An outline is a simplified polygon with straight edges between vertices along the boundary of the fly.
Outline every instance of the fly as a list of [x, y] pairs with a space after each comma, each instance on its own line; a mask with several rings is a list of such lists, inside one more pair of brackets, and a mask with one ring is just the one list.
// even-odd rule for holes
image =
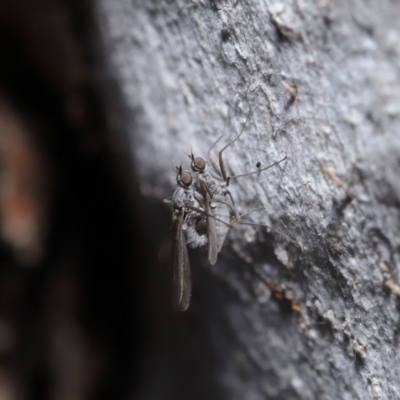
[[[208, 218], [208, 236], [216, 235], [215, 247], [210, 252], [211, 246], [209, 242], [209, 261], [212, 265], [216, 263], [218, 254], [222, 248], [229, 232], [230, 228], [234, 222], [240, 223], [246, 225], [263, 226], [271, 229], [282, 235], [298, 246], [297, 242], [286, 235], [265, 225], [249, 223], [242, 220], [238, 212], [232, 195], [228, 188], [231, 179], [243, 177], [259, 173], [272, 167], [286, 160], [286, 156], [270, 165], [252, 172], [233, 176], [229, 176], [226, 171], [223, 159], [223, 152], [240, 138], [247, 124], [251, 112], [249, 112], [240, 133], [230, 142], [221, 149], [218, 154], [218, 165], [213, 158], [211, 152], [213, 149], [223, 137], [224, 133], [215, 141], [208, 151], [208, 158], [213, 170], [207, 170], [207, 163], [203, 158], [195, 157], [192, 152], [189, 156], [192, 170], [197, 173], [196, 182], [196, 189], [205, 200], [206, 212], [215, 218]], [[233, 220], [231, 220], [231, 214], [233, 214]], [[230, 201], [226, 201], [228, 196]]]
[[169, 260], [172, 268], [172, 296], [174, 308], [178, 311], [184, 311], [189, 307], [191, 292], [191, 280], [189, 256], [187, 247], [205, 247], [208, 243], [208, 239], [206, 235], [199, 234], [196, 229], [196, 222], [203, 217], [199, 202], [195, 199], [200, 196], [196, 195], [191, 187], [192, 181], [192, 177], [190, 173], [186, 171], [182, 171], [182, 167], [177, 167], [177, 186], [174, 192], [171, 200], [164, 201], [172, 204], [172, 219], [169, 231], [165, 239], [160, 248], [159, 256], [162, 261]]
[[[177, 185], [171, 200], [164, 200], [164, 202], [172, 204], [172, 218], [169, 239], [161, 248], [159, 255], [162, 260], [170, 258], [172, 269], [173, 306], [178, 311], [184, 311], [189, 307], [191, 291], [190, 265], [187, 247], [196, 248], [203, 248], [208, 247], [208, 258], [210, 263], [214, 265], [228, 235], [230, 228], [236, 223], [256, 226], [267, 227], [282, 235], [299, 247], [298, 243], [286, 235], [266, 225], [251, 223], [240, 219], [247, 214], [239, 215], [232, 195], [228, 188], [231, 179], [243, 177], [262, 172], [286, 160], [286, 156], [270, 165], [252, 172], [233, 176], [227, 175], [223, 159], [223, 152], [241, 137], [248, 120], [250, 113], [249, 113], [241, 132], [230, 142], [221, 149], [218, 154], [218, 165], [212, 157], [211, 152], [225, 134], [223, 134], [218, 138], [208, 151], [209, 162], [213, 170], [207, 170], [208, 162], [199, 157], [195, 158], [193, 154], [189, 154], [192, 170], [197, 174], [194, 188], [192, 176], [188, 171], [183, 171], [181, 167], [176, 167], [178, 171], [176, 179]], [[197, 231], [198, 221], [206, 223], [207, 234], [202, 234]]]

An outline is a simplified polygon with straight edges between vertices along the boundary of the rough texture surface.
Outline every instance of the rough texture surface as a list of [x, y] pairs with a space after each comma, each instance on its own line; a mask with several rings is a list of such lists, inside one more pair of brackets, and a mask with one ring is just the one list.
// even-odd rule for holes
[[[130, 114], [131, 144], [143, 193], [148, 198], [168, 198], [175, 176], [173, 164], [190, 165], [184, 151], [205, 156], [209, 147], [226, 128], [225, 144], [239, 132], [249, 110], [253, 110], [241, 139], [226, 150], [225, 158], [232, 175], [254, 170], [259, 160], [263, 167], [287, 154], [287, 161], [257, 176], [232, 181], [232, 193], [241, 212], [263, 205], [267, 211], [250, 214], [253, 222], [266, 223], [298, 240], [303, 249], [302, 253], [281, 235], [245, 227], [233, 232], [216, 266], [211, 269], [201, 253], [191, 254], [195, 287], [191, 309], [182, 318], [202, 322], [216, 363], [191, 379], [191, 388], [179, 388], [179, 382], [198, 361], [193, 350], [182, 351], [181, 370], [168, 368], [167, 350], [149, 369], [156, 384], [143, 398], [185, 398], [185, 389], [195, 397], [201, 390], [210, 398], [249, 399], [400, 399], [399, 298], [395, 295], [398, 278], [400, 235], [400, 134], [400, 65], [399, 34], [400, 6], [397, 2], [347, 1], [199, 1], [193, 2], [101, 0], [98, 13], [110, 69], [121, 86]], [[212, 383], [200, 382], [207, 369], [213, 369]], [[193, 335], [198, 326], [193, 323], [185, 335]], [[153, 221], [156, 230], [166, 229], [157, 221]], [[289, 92], [297, 89], [297, 97]]]

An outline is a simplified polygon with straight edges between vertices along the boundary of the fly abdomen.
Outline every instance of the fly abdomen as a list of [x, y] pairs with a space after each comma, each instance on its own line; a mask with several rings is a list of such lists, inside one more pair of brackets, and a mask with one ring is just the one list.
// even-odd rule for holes
[[208, 238], [206, 234], [201, 234], [196, 230], [196, 226], [193, 224], [188, 224], [185, 233], [187, 246], [191, 248], [203, 248], [207, 247], [208, 243]]
[[227, 204], [218, 202], [216, 198], [216, 205], [213, 210], [213, 214], [216, 219], [215, 225], [216, 225], [217, 234], [218, 248], [218, 252], [220, 252], [223, 246], [229, 232], [230, 228], [229, 224], [230, 222], [230, 210]]

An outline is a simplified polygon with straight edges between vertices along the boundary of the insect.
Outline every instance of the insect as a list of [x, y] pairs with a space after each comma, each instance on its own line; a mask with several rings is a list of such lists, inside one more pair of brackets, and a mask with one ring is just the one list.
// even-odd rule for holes
[[[209, 163], [199, 157], [195, 158], [192, 152], [190, 155], [192, 171], [196, 173], [196, 181], [194, 186], [192, 175], [187, 171], [183, 171], [181, 167], [177, 167], [177, 186], [171, 200], [163, 200], [171, 204], [173, 209], [169, 240], [159, 254], [161, 259], [170, 258], [173, 274], [173, 304], [176, 310], [184, 311], [189, 307], [191, 291], [190, 266], [187, 247], [196, 248], [203, 248], [208, 247], [208, 258], [210, 263], [214, 265], [228, 235], [230, 228], [236, 223], [256, 226], [269, 227], [264, 225], [247, 222], [242, 220], [243, 215], [239, 215], [232, 195], [228, 188], [231, 179], [243, 177], [262, 172], [286, 160], [286, 156], [280, 160], [264, 168], [248, 173], [232, 176], [227, 175], [223, 159], [223, 152], [230, 146], [239, 139], [243, 132], [250, 114], [249, 114], [241, 132], [218, 152], [219, 165], [213, 160], [211, 152], [222, 138], [224, 133], [218, 138], [208, 151]], [[200, 234], [196, 227], [199, 221], [205, 223], [207, 234]], [[296, 244], [294, 240], [282, 233], [272, 229]], [[212, 170], [206, 168], [210, 162]]]
[[162, 261], [169, 260], [172, 268], [172, 296], [174, 308], [178, 311], [185, 311], [190, 305], [191, 288], [190, 265], [188, 251], [188, 245], [203, 247], [207, 245], [207, 238], [197, 232], [195, 228], [195, 222], [200, 216], [197, 212], [188, 207], [192, 207], [201, 210], [199, 204], [195, 199], [193, 189], [191, 188], [192, 180], [191, 174], [180, 167], [176, 167], [178, 171], [176, 179], [177, 185], [171, 200], [164, 200], [172, 205], [172, 219], [170, 228], [159, 250], [159, 256]]
[[[237, 210], [233, 197], [228, 188], [231, 179], [243, 177], [262, 172], [286, 160], [286, 156], [280, 160], [264, 168], [248, 173], [232, 176], [227, 175], [223, 159], [223, 152], [240, 138], [244, 130], [250, 115], [250, 111], [247, 116], [246, 121], [239, 134], [219, 151], [218, 156], [219, 163], [217, 164], [213, 158], [211, 152], [213, 149], [223, 137], [224, 133], [215, 141], [208, 151], [208, 158], [213, 170], [208, 170], [206, 161], [202, 158], [194, 156], [192, 152], [189, 156], [192, 170], [197, 174], [196, 179], [196, 188], [205, 202], [205, 210], [208, 215], [212, 215], [213, 218], [208, 217], [207, 225], [209, 242], [208, 245], [208, 255], [209, 261], [212, 265], [216, 263], [218, 255], [223, 246], [233, 222], [249, 225], [267, 226], [243, 221]], [[231, 221], [231, 213], [234, 217]], [[288, 236], [276, 231], [286, 237]], [[230, 201], [226, 201], [228, 196]]]
[[[203, 198], [201, 194], [193, 189], [192, 184], [192, 175], [187, 171], [183, 171], [181, 167], [176, 167], [178, 171], [176, 179], [177, 185], [171, 200], [164, 200], [164, 202], [172, 204], [172, 219], [170, 228], [160, 248], [159, 256], [162, 261], [170, 260], [172, 270], [172, 278], [173, 306], [178, 311], [184, 311], [189, 307], [191, 291], [190, 265], [188, 253], [188, 247], [195, 248], [200, 248], [211, 247], [215, 252], [216, 234], [211, 234], [208, 232], [214, 232], [210, 225], [215, 226], [215, 217], [212, 215], [208, 205], [210, 201], [208, 197]], [[197, 230], [196, 225], [200, 220], [206, 220], [208, 235], [200, 234]], [[219, 222], [223, 225], [223, 220]]]
[[181, 167], [177, 167], [178, 172], [176, 180], [177, 180], [177, 187], [174, 192], [171, 203], [174, 213], [178, 213], [182, 208], [185, 213], [185, 222], [182, 228], [185, 231], [186, 245], [191, 248], [206, 247], [208, 243], [207, 236], [199, 233], [196, 229], [196, 225], [199, 220], [206, 218], [205, 203], [201, 195], [193, 190], [192, 183], [193, 182], [192, 175], [187, 171], [183, 171]]

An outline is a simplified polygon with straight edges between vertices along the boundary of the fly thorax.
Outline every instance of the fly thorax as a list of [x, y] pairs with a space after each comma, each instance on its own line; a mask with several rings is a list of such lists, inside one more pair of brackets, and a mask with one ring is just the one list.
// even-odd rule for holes
[[186, 192], [183, 188], [179, 187], [178, 186], [174, 192], [172, 199], [173, 207], [176, 212], [177, 208], [179, 210], [185, 205], [187, 194], [186, 196]]
[[210, 180], [208, 184], [210, 191], [214, 193], [215, 192], [216, 184], [214, 180]]
[[225, 183], [224, 182], [221, 186], [221, 190], [224, 195], [226, 195], [228, 193], [228, 189]]
[[210, 173], [208, 172], [204, 172], [203, 171], [202, 176], [207, 186], [211, 192], [214, 192], [216, 187], [216, 183], [214, 179]]
[[185, 190], [185, 205], [188, 205], [193, 206], [195, 202], [194, 195], [193, 196], [193, 191], [192, 189], [189, 189]]

